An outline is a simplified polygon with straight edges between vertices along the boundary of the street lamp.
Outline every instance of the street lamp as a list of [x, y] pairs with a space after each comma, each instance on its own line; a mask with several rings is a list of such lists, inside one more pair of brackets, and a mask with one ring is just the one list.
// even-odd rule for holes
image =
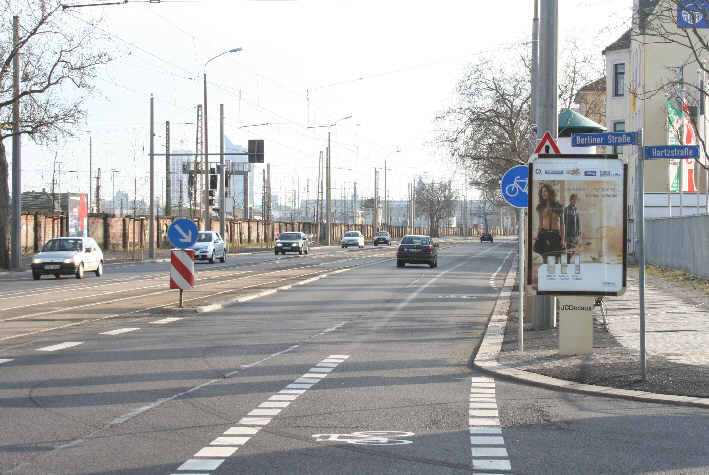
[[325, 127], [328, 128], [328, 139], [326, 159], [326, 219], [327, 241], [328, 246], [331, 245], [331, 224], [332, 220], [331, 193], [331, 134], [329, 128], [336, 126], [340, 122], [352, 118], [351, 114], [339, 119], [329, 124], [313, 126], [308, 126], [309, 129]]
[[[242, 51], [242, 47], [237, 47], [225, 51], [211, 58], [204, 63], [203, 82], [204, 104], [203, 103], [204, 114], [203, 118], [204, 122], [204, 173], [208, 174], [209, 170], [208, 156], [208, 112], [207, 89], [207, 85], [206, 66], [212, 61], [224, 55], [231, 53], [236, 53]], [[211, 229], [211, 222], [209, 208], [209, 181], [207, 177], [205, 180], [205, 186], [203, 192], [204, 211], [203, 215], [204, 225], [205, 227], [209, 222], [209, 228], [204, 229]], [[221, 162], [222, 170], [224, 165]], [[225, 207], [221, 204], [220, 203], [221, 208]], [[223, 209], [219, 211], [223, 214]]]

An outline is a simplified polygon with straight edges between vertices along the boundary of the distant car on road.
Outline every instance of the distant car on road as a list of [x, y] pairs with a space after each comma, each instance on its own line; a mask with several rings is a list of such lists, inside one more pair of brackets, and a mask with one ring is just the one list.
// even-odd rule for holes
[[364, 237], [360, 231], [346, 231], [341, 241], [341, 247], [344, 248], [355, 246], [363, 249], [365, 245], [364, 241]]
[[431, 268], [438, 267], [437, 258], [439, 245], [426, 235], [406, 235], [401, 239], [399, 247], [397, 249], [397, 267], [403, 267], [407, 264], [428, 264]]
[[217, 258], [222, 262], [226, 262], [227, 254], [225, 243], [223, 239], [219, 233], [214, 231], [200, 231], [197, 236], [197, 240], [191, 248], [195, 251], [195, 261], [202, 260], [206, 260], [210, 263], [214, 263]]
[[391, 244], [391, 237], [389, 232], [384, 231], [380, 231], [375, 233], [373, 241], [373, 245], [376, 246], [380, 244], [389, 245]]
[[301, 232], [284, 232], [286, 233], [281, 233], [275, 241], [274, 250], [275, 256], [280, 253], [285, 255], [288, 252], [298, 252], [300, 255], [309, 253], [309, 241], [307, 235]]
[[64, 237], [52, 239], [45, 244], [39, 253], [34, 256], [31, 266], [33, 279], [38, 281], [43, 274], [49, 274], [59, 278], [63, 275], [73, 275], [78, 279], [83, 279], [85, 271], [93, 271], [99, 278], [103, 273], [103, 256], [102, 251], [94, 239], [87, 237]]
[[493, 242], [493, 238], [492, 234], [488, 232], [484, 232], [483, 234], [482, 232], [480, 239], [481, 243], [484, 242]]

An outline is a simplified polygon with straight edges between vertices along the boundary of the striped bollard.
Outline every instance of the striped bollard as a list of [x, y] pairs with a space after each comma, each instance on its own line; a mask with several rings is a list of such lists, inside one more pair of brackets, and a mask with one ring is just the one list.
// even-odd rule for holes
[[179, 289], [179, 308], [183, 308], [183, 289], [190, 289], [194, 287], [194, 265], [195, 251], [187, 249], [172, 249], [171, 254], [170, 283], [170, 289]]

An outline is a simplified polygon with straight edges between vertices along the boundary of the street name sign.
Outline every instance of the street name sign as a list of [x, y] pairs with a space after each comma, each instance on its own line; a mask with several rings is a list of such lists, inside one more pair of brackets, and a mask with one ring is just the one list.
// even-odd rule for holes
[[518, 208], [526, 208], [528, 205], [528, 179], [529, 173], [528, 166], [523, 165], [519, 165], [508, 170], [503, 177], [501, 183], [501, 189], [504, 199], [512, 206]]
[[645, 160], [668, 159], [699, 159], [699, 146], [695, 145], [664, 145], [662, 146], [645, 146]]
[[612, 132], [608, 133], [592, 133], [572, 134], [572, 147], [578, 147], [605, 146], [613, 146], [636, 145], [636, 134], [633, 132]]
[[193, 221], [185, 218], [180, 218], [172, 223], [167, 232], [168, 238], [174, 247], [179, 248], [187, 248], [192, 246], [196, 242], [198, 233], [197, 226]]

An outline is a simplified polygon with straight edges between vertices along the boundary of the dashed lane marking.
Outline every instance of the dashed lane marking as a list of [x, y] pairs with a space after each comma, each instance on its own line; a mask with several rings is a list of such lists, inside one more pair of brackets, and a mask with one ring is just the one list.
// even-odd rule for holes
[[0, 364], [2, 364], [10, 362], [14, 360], [15, 359], [0, 359]]
[[122, 328], [114, 330], [99, 333], [102, 335], [111, 335], [113, 336], [131, 332], [136, 331], [141, 329], [137, 327], [133, 327], [135, 328]]
[[473, 473], [480, 475], [485, 471], [505, 472], [511, 472], [511, 466], [501, 429], [495, 393], [495, 380], [487, 377], [472, 377], [469, 405], [469, 426]]
[[[317, 370], [324, 368], [320, 365], [324, 362], [342, 364], [350, 355], [330, 355], [329, 357], [321, 361], [299, 378], [295, 380], [296, 384], [290, 384], [248, 413], [246, 417], [241, 418], [236, 426], [228, 428], [223, 434], [198, 451], [189, 459], [177, 468], [175, 474], [184, 475], [189, 471], [209, 472], [217, 469], [227, 458], [232, 456], [276, 416], [284, 410], [303, 393], [327, 375], [326, 373], [318, 373]], [[300, 385], [296, 382], [304, 379], [313, 380], [313, 384]], [[307, 388], [294, 388], [294, 386], [307, 386]], [[308, 374], [318, 378], [307, 378]]]
[[181, 317], [168, 317], [155, 321], [151, 322], [151, 324], [166, 324], [181, 320], [183, 318]]
[[50, 352], [57, 351], [77, 346], [83, 344], [83, 342], [72, 342], [70, 341], [59, 344], [39, 348], [35, 351]]

